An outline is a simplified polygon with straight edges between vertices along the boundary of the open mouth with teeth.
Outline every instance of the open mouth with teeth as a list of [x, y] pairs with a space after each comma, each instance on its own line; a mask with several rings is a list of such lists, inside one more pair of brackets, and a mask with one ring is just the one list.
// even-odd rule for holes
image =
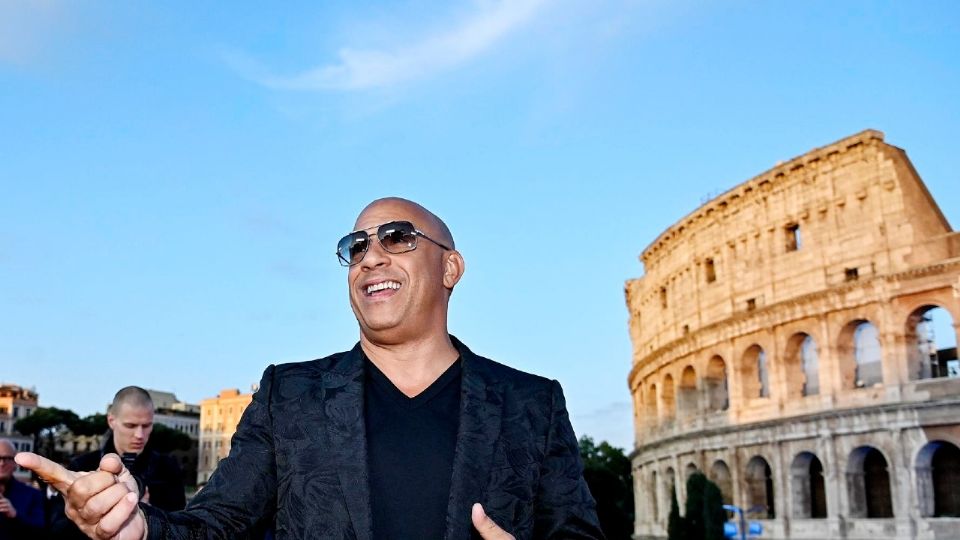
[[395, 281], [388, 280], [386, 281], [380, 282], [368, 285], [365, 289], [365, 293], [367, 297], [385, 296], [393, 293], [401, 288], [401, 284]]

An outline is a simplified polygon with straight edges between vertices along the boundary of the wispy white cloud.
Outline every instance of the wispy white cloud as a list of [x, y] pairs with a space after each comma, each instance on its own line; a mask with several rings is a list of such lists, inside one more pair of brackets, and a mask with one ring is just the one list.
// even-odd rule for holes
[[338, 53], [339, 62], [319, 66], [291, 76], [276, 76], [251, 61], [233, 57], [231, 61], [235, 67], [260, 83], [271, 88], [305, 90], [341, 90], [345, 91], [383, 88], [427, 77], [436, 73], [454, 68], [490, 50], [507, 35], [532, 20], [548, 0], [490, 0], [479, 2], [471, 16], [454, 24], [452, 28], [424, 36], [413, 43], [398, 46], [390, 50], [343, 48]]

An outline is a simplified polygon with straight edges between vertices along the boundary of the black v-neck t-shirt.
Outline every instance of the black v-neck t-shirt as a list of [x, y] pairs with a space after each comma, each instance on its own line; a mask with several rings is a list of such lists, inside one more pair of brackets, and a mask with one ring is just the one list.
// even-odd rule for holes
[[461, 359], [456, 360], [442, 375], [420, 394], [411, 398], [405, 395], [367, 358], [365, 365], [364, 401], [372, 514], [373, 538], [380, 540], [414, 540], [443, 538], [446, 530], [446, 518], [459, 420], [461, 379]]

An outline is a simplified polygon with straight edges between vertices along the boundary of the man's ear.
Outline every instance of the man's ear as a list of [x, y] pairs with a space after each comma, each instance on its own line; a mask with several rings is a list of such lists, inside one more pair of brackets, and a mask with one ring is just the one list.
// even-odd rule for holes
[[115, 431], [115, 429], [114, 425], [116, 421], [116, 420], [113, 414], [108, 413], [107, 418], [107, 422], [110, 429]]
[[444, 258], [444, 270], [443, 281], [444, 285], [447, 289], [452, 290], [462, 277], [465, 270], [465, 263], [461, 254], [458, 251], [454, 250], [446, 254]]

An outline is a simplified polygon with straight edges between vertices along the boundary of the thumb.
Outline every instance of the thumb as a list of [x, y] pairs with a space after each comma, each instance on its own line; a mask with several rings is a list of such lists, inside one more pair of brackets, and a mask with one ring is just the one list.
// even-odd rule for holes
[[129, 470], [124, 465], [120, 457], [114, 453], [108, 453], [102, 457], [99, 467], [100, 471], [108, 472], [117, 475], [118, 481], [126, 485], [129, 490], [139, 495], [140, 488], [137, 481]]
[[480, 503], [475, 503], [472, 508], [471, 515], [472, 521], [474, 526], [483, 540], [515, 540], [515, 537], [505, 531], [494, 522], [485, 512]]

